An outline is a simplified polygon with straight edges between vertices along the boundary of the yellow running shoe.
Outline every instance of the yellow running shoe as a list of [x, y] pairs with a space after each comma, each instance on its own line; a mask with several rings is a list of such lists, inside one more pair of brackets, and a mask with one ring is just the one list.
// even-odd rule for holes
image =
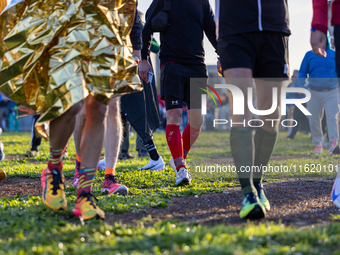
[[65, 189], [64, 182], [64, 176], [62, 172], [55, 169], [54, 168], [51, 172], [48, 168], [44, 169], [41, 175], [41, 183], [43, 188], [43, 192], [42, 197], [44, 203], [50, 208], [54, 210], [65, 210], [67, 206], [67, 201], [65, 196], [64, 187]]
[[82, 216], [83, 219], [86, 220], [94, 218], [99, 219], [105, 219], [105, 213], [97, 206], [96, 205], [94, 199], [98, 202], [97, 198], [94, 197], [92, 193], [83, 191], [79, 196], [76, 201], [75, 208], [74, 206], [73, 212], [76, 217]]
[[6, 179], [6, 174], [4, 170], [0, 169], [0, 181], [1, 181], [5, 179]]

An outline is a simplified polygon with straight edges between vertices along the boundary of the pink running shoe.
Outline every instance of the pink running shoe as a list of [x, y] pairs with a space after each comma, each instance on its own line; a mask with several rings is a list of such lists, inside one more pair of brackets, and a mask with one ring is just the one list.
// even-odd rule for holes
[[107, 191], [109, 194], [110, 195], [115, 194], [124, 195], [128, 195], [128, 189], [125, 185], [119, 184], [114, 175], [105, 175], [105, 178], [103, 184], [102, 191], [103, 193]]

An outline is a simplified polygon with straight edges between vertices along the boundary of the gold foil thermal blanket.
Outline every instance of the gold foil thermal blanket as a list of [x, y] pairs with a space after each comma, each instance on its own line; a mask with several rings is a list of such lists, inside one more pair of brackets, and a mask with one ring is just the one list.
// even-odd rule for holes
[[123, 94], [141, 90], [136, 61], [131, 57], [131, 44], [128, 36], [131, 30], [135, 16], [136, 0], [106, 0], [100, 1], [86, 0], [25, 0], [4, 11], [0, 18], [0, 90], [14, 101], [41, 114], [39, 122], [50, 121], [60, 116], [72, 106], [85, 98], [90, 94], [103, 103], [107, 104], [112, 97]]

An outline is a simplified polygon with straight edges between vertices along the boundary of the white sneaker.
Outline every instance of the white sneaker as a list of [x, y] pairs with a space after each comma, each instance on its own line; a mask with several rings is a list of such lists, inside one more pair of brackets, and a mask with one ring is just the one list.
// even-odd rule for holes
[[340, 171], [337, 175], [337, 176], [334, 183], [331, 195], [333, 201], [335, 205], [339, 208], [340, 208], [340, 177], [339, 175]]
[[4, 146], [2, 142], [0, 140], [0, 161], [3, 161], [5, 159], [5, 155], [3, 151], [4, 150]]
[[165, 166], [165, 164], [161, 156], [160, 156], [158, 160], [154, 160], [150, 159], [149, 163], [147, 164], [143, 167], [138, 169], [139, 170], [158, 170], [156, 171], [164, 170]]
[[317, 146], [316, 146], [314, 154], [316, 155], [321, 154], [322, 154], [323, 147], [321, 146], [323, 145], [319, 145]]
[[[171, 167], [175, 172], [176, 174], [177, 172], [176, 167], [174, 161], [174, 160], [172, 157], [169, 163]], [[186, 166], [186, 159], [184, 159], [184, 162]]]
[[98, 162], [97, 168], [101, 170], [105, 170], [106, 169], [106, 165], [105, 158], [104, 158]]
[[175, 185], [177, 186], [181, 186], [185, 185], [190, 184], [191, 180], [191, 178], [190, 174], [186, 168], [183, 167], [176, 171], [176, 180]]

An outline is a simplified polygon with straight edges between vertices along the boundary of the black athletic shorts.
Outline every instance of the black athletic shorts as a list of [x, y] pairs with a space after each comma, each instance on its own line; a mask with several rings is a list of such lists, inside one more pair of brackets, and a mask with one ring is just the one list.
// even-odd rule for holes
[[236, 68], [248, 68], [252, 70], [254, 78], [282, 78], [287, 79], [289, 75], [288, 44], [288, 35], [279, 32], [261, 31], [256, 32], [252, 32], [221, 37], [218, 41], [218, 51], [223, 71], [227, 69]]
[[204, 79], [199, 79], [201, 83], [206, 83], [208, 75], [207, 74], [207, 70], [205, 65], [185, 65], [177, 63], [169, 63], [161, 66], [161, 99], [165, 101], [166, 109], [167, 110], [179, 108], [182, 108], [183, 101], [187, 103], [189, 109], [200, 109], [201, 105], [201, 96], [202, 92], [199, 87], [205, 88], [204, 84], [197, 84], [198, 89], [193, 89], [194, 84], [191, 84], [194, 78], [202, 78]]

